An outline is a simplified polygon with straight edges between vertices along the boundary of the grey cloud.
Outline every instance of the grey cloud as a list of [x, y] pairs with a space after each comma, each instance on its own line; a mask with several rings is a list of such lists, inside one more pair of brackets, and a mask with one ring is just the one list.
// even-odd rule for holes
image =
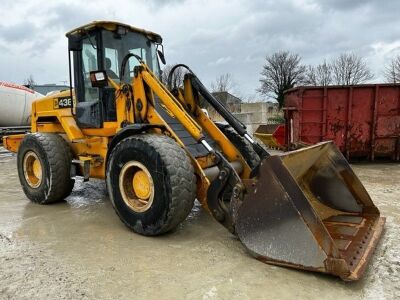
[[[91, 5], [76, 3], [54, 2], [50, 5], [42, 4], [40, 12], [43, 25], [39, 28], [35, 27], [30, 17], [22, 14], [15, 18], [24, 21], [7, 29], [0, 25], [0, 40], [7, 41], [13, 36], [18, 36], [18, 42], [32, 39], [32, 55], [40, 56], [53, 41], [57, 41], [60, 46], [65, 39], [63, 33], [75, 27], [96, 19], [113, 19], [123, 21], [158, 32], [164, 36], [167, 61], [187, 63], [208, 84], [219, 75], [228, 72], [233, 75], [243, 94], [252, 95], [258, 86], [259, 74], [266, 55], [281, 49], [299, 53], [303, 58], [304, 63], [318, 63], [325, 59], [329, 59], [343, 52], [351, 51], [367, 57], [379, 81], [379, 73], [384, 59], [390, 59], [390, 55], [398, 50], [376, 50], [375, 44], [385, 45], [400, 42], [400, 37], [397, 30], [400, 26], [400, 2], [392, 0], [379, 1], [367, 0], [319, 0], [298, 1], [294, 0], [273, 1], [269, 0], [204, 1], [186, 0], [160, 1], [135, 1], [121, 0], [120, 6], [115, 7], [111, 1], [91, 2]], [[51, 50], [64, 60], [66, 48]], [[0, 47], [11, 48], [3, 42]], [[0, 72], [0, 79], [8, 74]], [[44, 76], [43, 81], [51, 81]], [[28, 71], [34, 75], [36, 70]]]
[[65, 3], [60, 3], [48, 10], [51, 17], [47, 20], [46, 26], [57, 28], [61, 28], [62, 30], [67, 31], [82, 25], [88, 23], [97, 19], [101, 19], [101, 12], [97, 11], [95, 5], [80, 5]]
[[314, 1], [322, 5], [322, 7], [327, 8], [338, 10], [349, 10], [358, 8], [363, 6], [370, 5], [371, 3], [378, 2], [382, 2], [378, 0], [368, 0], [370, 1], [362, 0], [322, 0], [320, 1]]
[[[200, 69], [200, 73], [210, 81], [219, 74], [229, 72], [235, 75], [248, 94], [257, 88], [259, 75], [265, 55], [281, 49], [300, 53], [303, 57], [305, 63], [317, 63], [326, 58], [331, 58], [342, 52], [353, 51], [365, 56], [370, 56], [372, 51], [372, 44], [382, 41], [392, 42], [400, 39], [395, 29], [400, 26], [400, 20], [396, 15], [400, 9], [399, 2], [389, 1], [379, 8], [376, 1], [361, 1], [336, 9], [331, 2], [329, 7], [316, 6], [316, 10], [299, 10], [291, 1], [269, 2], [260, 1], [255, 3], [247, 1], [248, 6], [244, 6], [243, 17], [239, 19], [232, 19], [230, 27], [216, 29], [207, 31], [199, 29], [191, 37], [191, 42], [196, 44], [196, 47], [190, 45], [186, 46], [190, 53], [197, 53], [188, 58]], [[233, 59], [227, 64], [222, 65], [210, 64], [205, 65], [197, 62], [207, 59], [212, 62], [216, 62], [219, 58], [229, 56]], [[208, 56], [195, 49], [206, 47]], [[379, 76], [380, 69], [375, 69], [375, 73]], [[228, 13], [225, 18], [230, 18]]]
[[15, 43], [16, 42], [20, 42], [29, 39], [33, 39], [36, 35], [39, 29], [32, 22], [28, 21], [22, 21], [24, 22], [16, 23], [18, 24], [8, 26], [0, 25], [0, 38], [7, 42]]
[[185, 3], [187, 1], [185, 0], [170, 0], [166, 1], [154, 0], [147, 0], [145, 3], [152, 9], [157, 9], [174, 6], [175, 5], [181, 5]]

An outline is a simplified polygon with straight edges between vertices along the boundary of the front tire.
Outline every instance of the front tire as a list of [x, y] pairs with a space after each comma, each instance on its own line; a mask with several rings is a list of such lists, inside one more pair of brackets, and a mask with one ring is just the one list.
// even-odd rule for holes
[[70, 178], [72, 154], [68, 145], [62, 137], [57, 134], [43, 133], [32, 133], [25, 136], [19, 148], [17, 156], [18, 172], [20, 182], [25, 194], [32, 202], [40, 204], [48, 204], [64, 200], [72, 191], [74, 184], [74, 180]]
[[184, 150], [172, 139], [166, 136], [151, 134], [143, 134], [124, 139], [118, 143], [112, 151], [109, 159], [107, 171], [107, 187], [113, 207], [124, 224], [137, 233], [149, 236], [163, 234], [173, 229], [186, 218], [192, 209], [196, 194], [196, 179], [190, 159]]
[[251, 144], [244, 138], [239, 135], [231, 126], [219, 123], [216, 123], [217, 126], [227, 138], [228, 138], [241, 154], [251, 169], [255, 168], [259, 164], [260, 160], [260, 158], [256, 152], [254, 150]]

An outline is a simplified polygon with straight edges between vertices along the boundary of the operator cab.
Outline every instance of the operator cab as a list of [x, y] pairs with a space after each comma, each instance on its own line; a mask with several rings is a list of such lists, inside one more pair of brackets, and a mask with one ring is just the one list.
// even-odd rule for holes
[[75, 95], [75, 117], [81, 128], [102, 128], [104, 122], [116, 121], [115, 96], [115, 89], [109, 86], [94, 87], [90, 79], [90, 72], [103, 71], [107, 76], [118, 84], [122, 82], [131, 83], [133, 76], [133, 68], [140, 64], [137, 58], [131, 57], [125, 65], [125, 70], [121, 73], [121, 66], [124, 58], [130, 54], [138, 55], [146, 63], [156, 76], [160, 76], [160, 68], [157, 54], [164, 55], [158, 49], [162, 42], [161, 36], [155, 33], [115, 22], [93, 22], [70, 31], [66, 35], [69, 42], [69, 58], [73, 57], [73, 72], [70, 59], [70, 82], [73, 76]]

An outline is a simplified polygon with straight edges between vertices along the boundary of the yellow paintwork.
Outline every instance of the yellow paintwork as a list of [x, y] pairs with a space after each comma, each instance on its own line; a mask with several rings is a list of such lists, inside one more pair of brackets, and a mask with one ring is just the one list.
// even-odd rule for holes
[[226, 157], [229, 161], [233, 161], [240, 160], [243, 166], [244, 166], [243, 171], [242, 178], [249, 178], [251, 170], [238, 150], [234, 146], [230, 141], [219, 129], [214, 122], [210, 120], [198, 105], [196, 108], [197, 121], [208, 133], [217, 143]]
[[39, 160], [35, 159], [33, 163], [32, 170], [33, 168], [33, 173], [35, 177], [40, 178], [42, 175], [42, 168]]
[[147, 175], [143, 170], [138, 170], [133, 177], [132, 181], [133, 189], [138, 197], [141, 199], [147, 199], [150, 197], [151, 191], [150, 181], [148, 176]]
[[17, 135], [8, 136], [4, 136], [3, 139], [3, 146], [8, 150], [15, 153], [18, 151], [19, 146], [23, 139], [25, 135], [26, 134], [15, 134]]
[[[177, 98], [167, 89], [143, 62], [138, 71], [129, 85], [125, 83], [120, 84], [109, 78], [109, 85], [115, 89], [117, 122], [104, 122], [102, 128], [80, 129], [70, 108], [58, 108], [57, 98], [70, 96], [69, 90], [50, 95], [36, 101], [32, 105], [32, 132], [58, 133], [69, 143], [75, 159], [82, 162], [90, 159], [90, 177], [97, 178], [105, 178], [106, 168], [106, 160], [111, 140], [126, 123], [144, 122], [161, 126], [162, 128], [150, 129], [149, 133], [164, 134], [174, 138], [180, 146], [184, 148], [183, 143], [169, 125], [163, 119], [154, 107], [154, 95], [157, 95], [166, 111], [180, 122], [194, 139], [200, 142], [204, 137], [206, 131], [216, 142], [219, 148], [229, 161], [241, 161], [243, 166], [243, 172], [239, 175], [244, 179], [248, 178], [251, 170], [240, 153], [214, 123], [205, 114], [198, 105], [198, 100], [194, 95], [190, 80], [185, 80], [183, 90], [179, 89]], [[207, 210], [207, 191], [210, 184], [202, 169], [215, 165], [215, 157], [211, 154], [196, 159], [187, 151], [194, 167], [197, 178], [197, 198]], [[4, 145], [9, 151], [17, 152], [20, 143], [24, 135], [4, 137]], [[147, 195], [146, 183], [144, 177], [140, 174], [133, 178], [133, 184], [139, 195]], [[120, 23], [112, 24], [108, 22], [98, 22], [86, 25], [68, 33], [73, 35], [76, 31], [87, 29], [92, 26], [100, 26], [111, 29]], [[72, 101], [75, 105], [75, 96]]]
[[185, 102], [189, 108], [189, 111], [193, 114], [196, 108], [196, 103], [194, 97], [193, 88], [192, 90], [191, 82], [188, 77], [184, 81], [184, 96]]
[[135, 77], [134, 80], [140, 80], [140, 77], [142, 77], [144, 81], [159, 98], [166, 107], [182, 124], [185, 128], [192, 136], [195, 140], [199, 141], [203, 138], [202, 129], [184, 108], [182, 105], [168, 90], [156, 77], [148, 68], [146, 65], [142, 64], [144, 69], [140, 72], [139, 76]]
[[37, 154], [32, 151], [29, 151], [24, 155], [22, 165], [23, 163], [23, 174], [25, 178], [26, 181], [30, 187], [35, 188], [41, 184], [43, 178], [42, 177], [42, 168], [41, 163], [37, 155]]
[[[148, 108], [147, 99], [145, 92], [143, 80], [133, 80], [133, 84], [134, 96], [134, 102], [135, 114], [134, 119], [137, 120], [146, 120], [147, 112]], [[138, 109], [139, 105], [141, 106], [141, 110]]]
[[98, 28], [103, 28], [110, 31], [113, 31], [117, 29], [117, 26], [121, 26], [132, 32], [136, 32], [144, 34], [144, 35], [153, 39], [160, 39], [160, 43], [162, 41], [162, 37], [158, 34], [150, 31], [135, 27], [123, 23], [112, 21], [93, 21], [93, 22], [83, 25], [72, 30], [66, 33], [67, 37], [71, 35], [79, 34], [82, 32], [88, 31], [93, 29], [97, 27]]
[[273, 136], [273, 134], [261, 133], [254, 132], [254, 136], [260, 139], [263, 143], [269, 147], [273, 148], [277, 148], [279, 149], [283, 147], [280, 145], [279, 144]]

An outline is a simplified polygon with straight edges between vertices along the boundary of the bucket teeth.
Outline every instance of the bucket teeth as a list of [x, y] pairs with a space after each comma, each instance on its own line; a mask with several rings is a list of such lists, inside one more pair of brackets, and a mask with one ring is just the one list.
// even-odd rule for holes
[[345, 280], [356, 280], [361, 277], [383, 230], [385, 219], [379, 216], [379, 212], [372, 202], [367, 192], [342, 155], [331, 142], [327, 142], [279, 156], [268, 157], [262, 161], [256, 178], [245, 181], [247, 191], [237, 216], [236, 231], [240, 239], [247, 249], [258, 259], [268, 263], [333, 274]]

